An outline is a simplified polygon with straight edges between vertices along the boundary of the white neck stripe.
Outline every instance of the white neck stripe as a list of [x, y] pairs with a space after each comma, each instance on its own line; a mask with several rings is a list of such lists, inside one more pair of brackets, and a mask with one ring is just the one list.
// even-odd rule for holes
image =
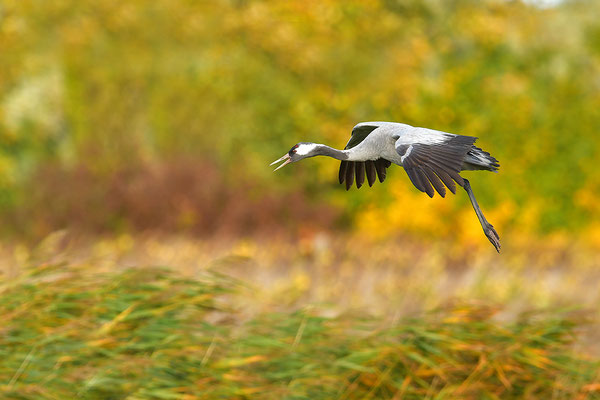
[[310, 144], [300, 144], [296, 149], [296, 154], [301, 155], [303, 156], [308, 154], [314, 150], [317, 147], [316, 144], [312, 143]]

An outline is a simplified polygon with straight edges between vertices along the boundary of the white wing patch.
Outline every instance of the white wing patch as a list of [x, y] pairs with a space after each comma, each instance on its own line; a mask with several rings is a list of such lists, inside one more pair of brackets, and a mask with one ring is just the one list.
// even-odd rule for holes
[[407, 150], [403, 156], [401, 156], [401, 162], [405, 162], [403, 161], [409, 156], [412, 151], [413, 147], [414, 146], [410, 145]]
[[403, 143], [409, 142], [422, 144], [429, 145], [440, 144], [444, 143], [448, 141], [458, 135], [450, 134], [445, 132], [437, 131], [425, 128], [416, 128], [400, 136]]

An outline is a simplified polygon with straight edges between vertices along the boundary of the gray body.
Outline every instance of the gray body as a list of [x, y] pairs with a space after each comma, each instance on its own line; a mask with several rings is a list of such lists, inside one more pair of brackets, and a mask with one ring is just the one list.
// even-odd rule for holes
[[464, 170], [484, 170], [497, 172], [499, 165], [496, 159], [486, 152], [474, 145], [476, 137], [459, 135], [392, 122], [362, 122], [353, 127], [352, 135], [344, 150], [338, 150], [322, 144], [310, 143], [298, 143], [288, 153], [272, 164], [284, 161], [277, 169], [289, 163], [318, 155], [327, 156], [341, 160], [339, 174], [339, 183], [346, 183], [346, 190], [350, 189], [355, 181], [358, 189], [364, 184], [366, 175], [369, 186], [373, 185], [377, 177], [381, 183], [385, 180], [386, 170], [392, 163], [403, 167], [414, 186], [431, 197], [436, 193], [445, 198], [446, 188], [455, 194], [457, 184], [465, 189], [486, 236], [499, 252], [500, 247], [499, 236], [493, 227], [485, 218], [476, 200], [468, 180], [464, 179], [459, 173]]

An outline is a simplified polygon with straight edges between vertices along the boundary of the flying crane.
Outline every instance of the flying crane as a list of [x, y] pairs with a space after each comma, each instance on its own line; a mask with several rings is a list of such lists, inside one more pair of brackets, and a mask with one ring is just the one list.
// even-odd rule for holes
[[338, 150], [323, 144], [304, 142], [297, 143], [283, 156], [270, 165], [282, 162], [275, 171], [288, 164], [307, 158], [321, 155], [341, 160], [339, 171], [339, 182], [345, 185], [348, 191], [355, 181], [358, 189], [362, 186], [366, 178], [369, 186], [373, 186], [377, 177], [381, 183], [386, 179], [386, 170], [392, 163], [403, 167], [414, 186], [431, 197], [437, 192], [441, 197], [445, 197], [447, 188], [456, 195], [456, 184], [464, 188], [486, 236], [499, 253], [500, 247], [499, 236], [495, 229], [485, 218], [477, 202], [469, 181], [458, 174], [465, 170], [481, 170], [497, 172], [499, 165], [497, 160], [487, 152], [475, 146], [476, 137], [459, 135], [393, 122], [361, 122], [353, 128], [351, 137], [343, 150]]

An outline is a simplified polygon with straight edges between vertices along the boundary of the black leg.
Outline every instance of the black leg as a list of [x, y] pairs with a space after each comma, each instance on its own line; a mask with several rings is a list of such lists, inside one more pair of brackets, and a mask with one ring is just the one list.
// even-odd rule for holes
[[485, 234], [489, 240], [498, 252], [500, 251], [500, 242], [499, 235], [491, 224], [487, 221], [482, 212], [476, 200], [473, 192], [469, 182], [467, 179], [464, 179], [464, 188], [468, 195], [472, 205], [481, 225]]

